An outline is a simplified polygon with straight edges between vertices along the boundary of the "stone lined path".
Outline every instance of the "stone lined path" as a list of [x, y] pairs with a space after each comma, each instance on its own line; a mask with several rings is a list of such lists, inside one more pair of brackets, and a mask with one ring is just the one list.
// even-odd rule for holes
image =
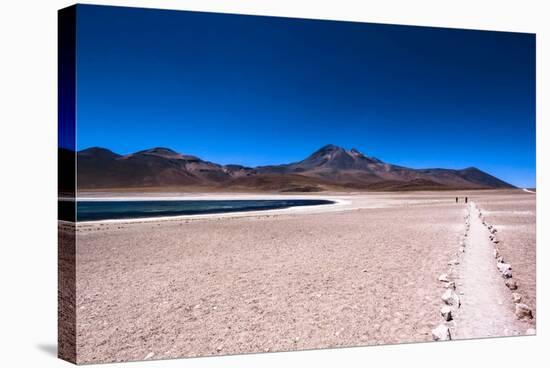
[[494, 253], [494, 246], [489, 238], [490, 232], [483, 224], [475, 204], [471, 202], [467, 207], [470, 214], [470, 225], [465, 240], [465, 251], [460, 258], [460, 264], [453, 267], [453, 277], [456, 284], [456, 291], [460, 298], [461, 305], [454, 319], [454, 328], [451, 329], [452, 339], [461, 339], [485, 337], [508, 336], [524, 334], [528, 326], [517, 318], [514, 312], [515, 306], [512, 296], [512, 292], [505, 286], [505, 280], [498, 270]]

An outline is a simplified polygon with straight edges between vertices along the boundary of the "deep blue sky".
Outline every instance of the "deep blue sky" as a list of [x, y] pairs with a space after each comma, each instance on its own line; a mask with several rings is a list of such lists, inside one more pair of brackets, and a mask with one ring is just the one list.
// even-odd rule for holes
[[417, 168], [437, 167], [460, 168], [475, 166], [517, 186], [535, 186], [535, 36], [530, 34], [458, 30], [373, 24], [93, 6], [79, 6], [77, 22], [77, 149], [100, 145], [122, 154], [157, 146], [167, 147], [219, 163], [237, 163], [251, 166], [299, 161], [327, 142], [357, 150], [391, 163]]

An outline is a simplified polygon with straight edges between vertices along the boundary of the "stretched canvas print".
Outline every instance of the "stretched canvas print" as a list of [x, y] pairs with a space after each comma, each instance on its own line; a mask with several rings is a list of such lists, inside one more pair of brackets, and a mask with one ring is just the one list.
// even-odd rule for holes
[[77, 5], [59, 11], [59, 357], [75, 363], [95, 363], [525, 335], [536, 334], [535, 34], [116, 7]]

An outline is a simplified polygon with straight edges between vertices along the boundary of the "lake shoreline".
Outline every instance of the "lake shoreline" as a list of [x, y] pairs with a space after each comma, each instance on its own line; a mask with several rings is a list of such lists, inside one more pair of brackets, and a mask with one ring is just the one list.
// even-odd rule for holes
[[259, 200], [243, 199], [220, 200], [204, 199], [152, 200], [136, 199], [128, 201], [119, 200], [113, 201], [103, 199], [91, 201], [77, 200], [77, 222], [81, 223], [86, 222], [121, 220], [125, 221], [134, 220], [149, 220], [157, 218], [167, 218], [237, 213], [258, 212], [308, 207], [333, 205], [338, 202], [324, 199], [263, 199]]

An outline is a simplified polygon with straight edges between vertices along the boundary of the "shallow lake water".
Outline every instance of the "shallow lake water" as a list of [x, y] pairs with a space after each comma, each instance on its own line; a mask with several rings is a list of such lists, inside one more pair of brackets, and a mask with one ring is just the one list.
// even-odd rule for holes
[[279, 209], [300, 206], [325, 205], [335, 203], [329, 200], [311, 199], [290, 199], [280, 200], [168, 200], [124, 201], [77, 201], [77, 221], [92, 221], [116, 219], [128, 219], [175, 216], [204, 214], [223, 213]]

